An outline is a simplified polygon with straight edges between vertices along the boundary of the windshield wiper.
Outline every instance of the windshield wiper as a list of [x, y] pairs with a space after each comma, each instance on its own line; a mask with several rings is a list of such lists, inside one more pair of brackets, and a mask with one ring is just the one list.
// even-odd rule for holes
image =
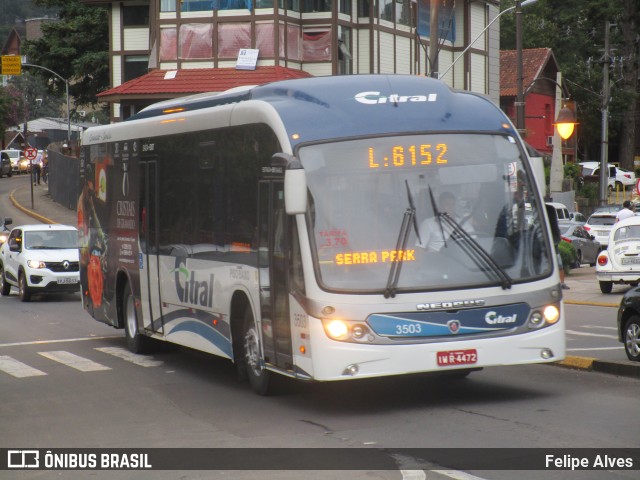
[[479, 268], [483, 268], [477, 261], [484, 263], [484, 267], [489, 267], [494, 274], [501, 280], [501, 285], [504, 290], [511, 288], [513, 281], [509, 275], [473, 237], [454, 219], [445, 212], [437, 214], [442, 228], [442, 222], [446, 223], [452, 230], [452, 238], [456, 239], [464, 252], [477, 264]]
[[411, 223], [412, 224], [420, 243], [420, 239], [416, 217], [416, 210], [412, 195], [407, 180], [405, 180], [409, 206], [404, 214], [396, 246], [397, 259], [391, 262], [391, 266], [386, 287], [384, 294], [384, 298], [393, 298], [395, 297], [401, 269], [404, 258], [404, 254], [410, 230]]

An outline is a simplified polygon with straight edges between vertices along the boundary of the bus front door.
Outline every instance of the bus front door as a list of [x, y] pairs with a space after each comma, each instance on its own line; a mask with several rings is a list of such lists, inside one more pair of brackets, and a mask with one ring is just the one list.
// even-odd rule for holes
[[143, 158], [140, 162], [140, 172], [141, 176], [140, 187], [140, 240], [142, 252], [144, 259], [144, 270], [140, 271], [142, 308], [143, 312], [143, 328], [163, 335], [163, 327], [159, 279], [158, 208], [158, 203], [157, 158]]
[[289, 244], [287, 233], [289, 220], [284, 207], [284, 183], [280, 180], [273, 181], [261, 181], [260, 186], [260, 227], [259, 231], [261, 312], [264, 352], [266, 362], [282, 369], [293, 370], [292, 345], [289, 306], [288, 272]]

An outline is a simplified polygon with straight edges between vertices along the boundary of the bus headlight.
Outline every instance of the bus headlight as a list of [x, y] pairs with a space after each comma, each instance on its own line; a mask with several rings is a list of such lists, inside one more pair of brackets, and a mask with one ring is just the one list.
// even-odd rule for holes
[[549, 305], [544, 308], [542, 312], [538, 311], [533, 312], [529, 318], [528, 325], [530, 329], [538, 329], [544, 326], [552, 325], [558, 321], [560, 317], [560, 313], [558, 309], [555, 305]]
[[545, 320], [548, 324], [552, 324], [556, 323], [559, 319], [560, 317], [560, 313], [558, 309], [555, 305], [550, 305], [546, 307], [545, 307], [543, 315]]
[[338, 340], [344, 340], [347, 336], [349, 330], [347, 324], [340, 320], [331, 320], [325, 323], [325, 330], [330, 338]]

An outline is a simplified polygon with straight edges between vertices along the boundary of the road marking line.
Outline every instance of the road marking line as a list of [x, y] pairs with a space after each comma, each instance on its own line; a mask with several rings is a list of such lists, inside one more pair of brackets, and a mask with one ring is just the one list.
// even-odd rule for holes
[[620, 346], [616, 347], [603, 347], [583, 348], [579, 348], [567, 349], [567, 351], [584, 351], [605, 350], [622, 350], [623, 348], [621, 344]]
[[580, 332], [572, 330], [566, 330], [566, 333], [569, 333], [574, 335], [585, 336], [596, 337], [613, 339], [617, 341], [618, 337], [617, 336], [601, 334], [582, 332]]
[[400, 470], [403, 480], [424, 480], [426, 479], [426, 475], [424, 471], [422, 470]]
[[589, 329], [601, 329], [612, 330], [617, 331], [617, 327], [612, 326], [608, 326], [590, 325], [583, 325], [582, 328]]
[[58, 343], [73, 342], [85, 341], [92, 340], [109, 339], [116, 338], [122, 338], [122, 335], [112, 335], [110, 336], [102, 336], [88, 337], [67, 339], [51, 340], [45, 340], [25, 342], [18, 342], [12, 343], [0, 344], [0, 348], [5, 347], [21, 346], [36, 345], [41, 345]]
[[441, 475], [444, 475], [455, 480], [486, 480], [482, 477], [480, 477], [460, 471], [454, 470], [432, 470], [432, 471]]
[[90, 360], [65, 351], [51, 351], [47, 352], [37, 352], [41, 355], [45, 357], [83, 372], [111, 370], [111, 368], [92, 361]]
[[4, 372], [17, 378], [22, 378], [27, 377], [47, 375], [46, 373], [32, 367], [31, 367], [8, 356], [0, 356], [0, 371], [4, 371]]
[[95, 350], [114, 356], [143, 367], [156, 367], [162, 365], [164, 361], [155, 360], [151, 357], [132, 353], [125, 349], [120, 347], [102, 347], [100, 348], [95, 348]]

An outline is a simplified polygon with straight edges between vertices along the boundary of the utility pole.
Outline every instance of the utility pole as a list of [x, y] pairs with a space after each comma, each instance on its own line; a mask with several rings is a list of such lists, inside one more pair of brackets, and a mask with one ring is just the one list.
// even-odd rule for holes
[[600, 191], [599, 199], [601, 207], [606, 205], [608, 200], [608, 179], [609, 175], [608, 160], [608, 109], [610, 98], [609, 69], [610, 69], [610, 48], [609, 41], [611, 24], [605, 20], [604, 54], [602, 59], [603, 67], [603, 93], [601, 109], [602, 116], [601, 119], [601, 147], [600, 170]]
[[516, 36], [517, 90], [516, 100], [515, 104], [516, 110], [516, 127], [521, 136], [524, 138], [525, 134], [525, 107], [523, 87], [523, 50], [522, 27], [522, 13], [521, 2], [520, 0], [516, 0], [515, 5], [515, 24]]
[[438, 21], [439, 2], [432, 0], [430, 3], [430, 32], [429, 36], [430, 40], [429, 51], [430, 76], [434, 78], [438, 78], [438, 46], [439, 42]]

